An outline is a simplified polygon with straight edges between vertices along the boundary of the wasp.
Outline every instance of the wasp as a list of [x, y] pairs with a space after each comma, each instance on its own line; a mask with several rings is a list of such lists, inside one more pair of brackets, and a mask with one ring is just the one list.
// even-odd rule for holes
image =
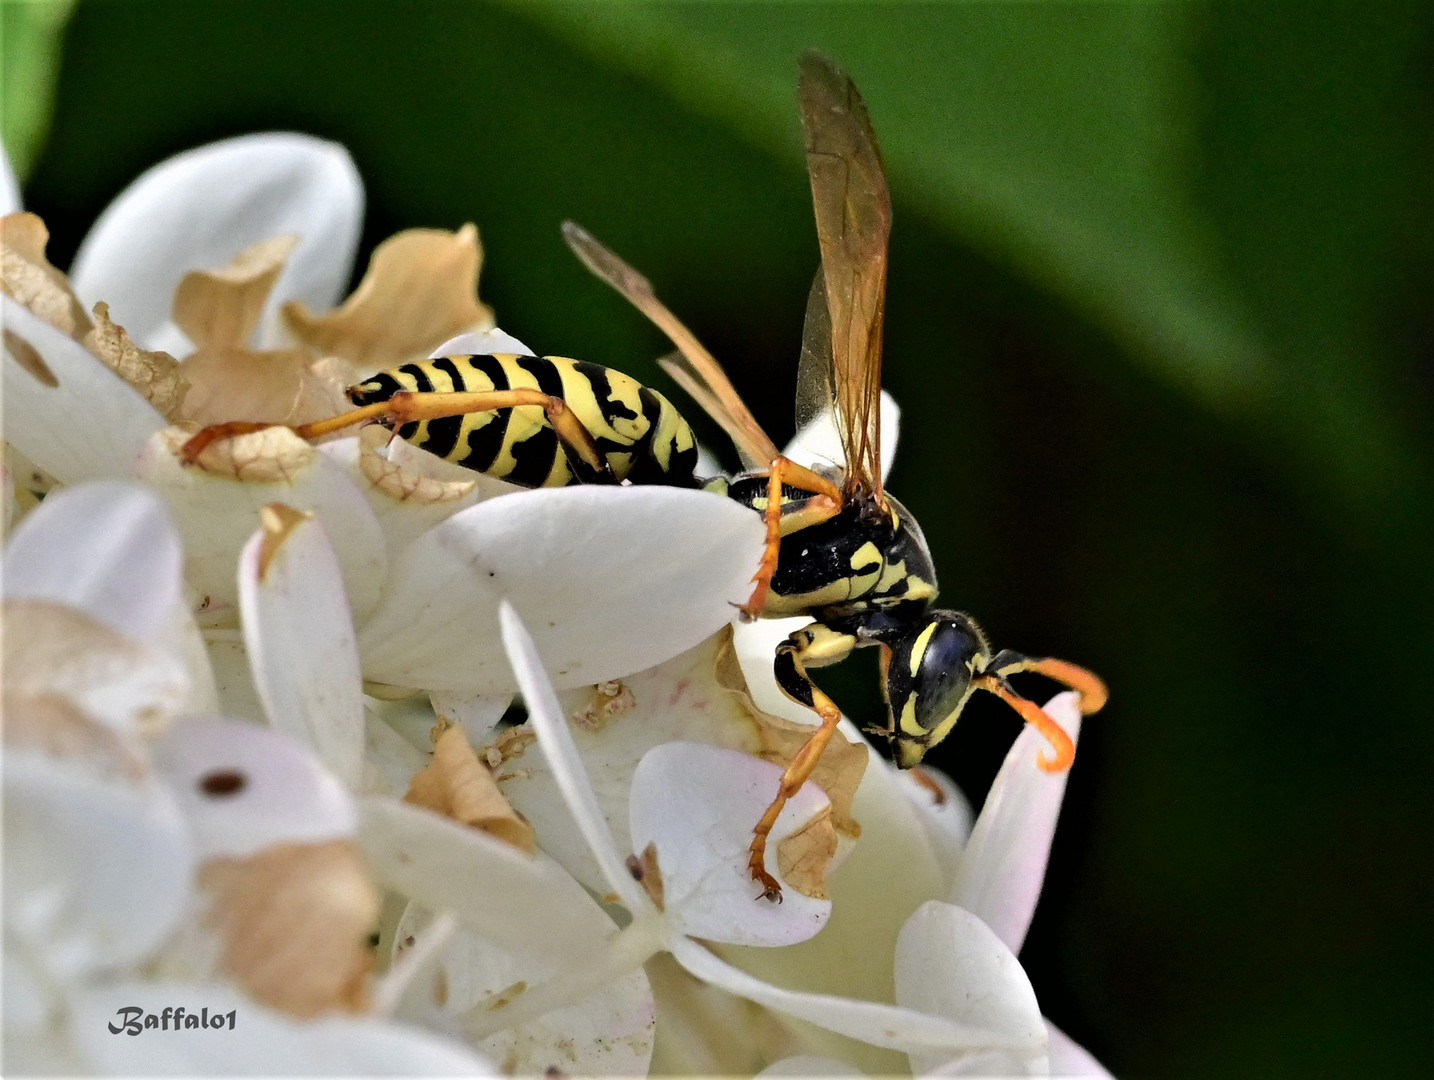
[[[733, 478], [699, 479], [695, 436], [668, 398], [611, 368], [559, 356], [445, 356], [384, 371], [347, 390], [353, 411], [293, 429], [309, 439], [364, 421], [379, 421], [413, 444], [463, 466], [528, 487], [627, 482], [703, 488], [736, 500], [765, 519], [765, 547], [743, 618], [807, 616], [812, 620], [777, 646], [773, 669], [782, 692], [813, 711], [821, 722], [786, 766], [772, 802], [754, 826], [748, 868], [764, 899], [781, 900], [781, 886], [764, 867], [767, 838], [786, 802], [810, 776], [843, 715], [808, 672], [846, 659], [857, 647], [878, 647], [887, 724], [871, 729], [889, 740], [898, 766], [911, 769], [952, 730], [973, 692], [992, 692], [1038, 729], [1051, 745], [1039, 762], [1048, 772], [1068, 769], [1075, 752], [1070, 736], [1034, 702], [1015, 692], [1008, 679], [1032, 671], [1079, 691], [1085, 714], [1101, 709], [1108, 693], [1098, 676], [1070, 662], [995, 650], [969, 614], [934, 607], [938, 584], [929, 548], [912, 514], [884, 489], [880, 464], [881, 365], [891, 203], [878, 143], [864, 103], [850, 78], [826, 56], [810, 51], [800, 61], [799, 96], [821, 259], [806, 311], [799, 381], [799, 418], [833, 412], [845, 461], [828, 467], [806, 467], [784, 457], [756, 421], [714, 357], [658, 299], [649, 281], [579, 226], [565, 222], [564, 238], [583, 263], [660, 327], [679, 350], [661, 365], [730, 436], [748, 470]], [[184, 447], [190, 461], [213, 441], [269, 426], [236, 421], [204, 429]]]

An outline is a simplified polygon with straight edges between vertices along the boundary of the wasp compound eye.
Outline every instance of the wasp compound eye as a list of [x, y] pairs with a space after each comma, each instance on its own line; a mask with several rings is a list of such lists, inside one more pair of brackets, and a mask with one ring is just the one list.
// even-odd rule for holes
[[989, 652], [980, 631], [970, 619], [958, 613], [937, 610], [894, 643], [887, 675], [887, 694], [897, 746], [897, 764], [906, 769], [919, 763], [927, 748], [943, 739], [953, 726], [973, 688], [973, 680], [984, 667]]

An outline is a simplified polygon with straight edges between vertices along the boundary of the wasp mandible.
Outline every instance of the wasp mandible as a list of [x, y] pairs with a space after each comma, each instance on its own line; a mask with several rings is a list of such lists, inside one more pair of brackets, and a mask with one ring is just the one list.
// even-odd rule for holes
[[[621, 482], [707, 488], [763, 515], [767, 540], [743, 618], [809, 616], [812, 620], [776, 648], [775, 677], [785, 694], [816, 713], [821, 722], [787, 766], [773, 801], [753, 828], [748, 867], [764, 898], [779, 901], [782, 887], [764, 866], [766, 840], [784, 804], [809, 778], [842, 718], [837, 705], [813, 683], [808, 670], [837, 663], [863, 646], [877, 646], [888, 715], [884, 728], [899, 767], [911, 768], [951, 731], [971, 694], [984, 689], [1008, 703], [1052, 744], [1040, 765], [1051, 772], [1068, 768], [1075, 752], [1069, 735], [1037, 705], [1014, 691], [1007, 679], [1018, 672], [1036, 672], [1079, 691], [1085, 714], [1105, 703], [1106, 688], [1096, 675], [1065, 661], [992, 650], [978, 625], [965, 613], [933, 608], [938, 586], [930, 554], [915, 518], [883, 488], [880, 464], [881, 359], [891, 202], [878, 145], [865, 105], [849, 77], [826, 56], [810, 51], [800, 61], [799, 95], [821, 258], [807, 307], [799, 382], [799, 419], [833, 410], [845, 461], [831, 468], [805, 467], [783, 456], [749, 411], [713, 356], [659, 300], [648, 280], [576, 224], [564, 223], [563, 236], [586, 266], [643, 312], [678, 348], [661, 365], [731, 437], [748, 470], [734, 478], [696, 478], [697, 446], [690, 426], [666, 397], [611, 368], [563, 357], [508, 354], [440, 357], [381, 372], [346, 391], [354, 410], [292, 429], [311, 439], [369, 420], [383, 424], [413, 444], [467, 468], [529, 487]], [[271, 426], [240, 421], [204, 428], [182, 450], [191, 463], [211, 442]]]

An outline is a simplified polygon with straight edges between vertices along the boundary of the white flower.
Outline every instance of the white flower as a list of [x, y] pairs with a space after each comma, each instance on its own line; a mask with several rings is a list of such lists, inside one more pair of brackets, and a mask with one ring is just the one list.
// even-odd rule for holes
[[[358, 1003], [351, 996], [368, 963], [363, 938], [377, 909], [353, 848], [356, 812], [344, 789], [299, 744], [253, 726], [179, 716], [190, 691], [186, 661], [168, 647], [180, 605], [178, 539], [157, 499], [139, 487], [111, 484], [81, 486], [51, 495], [19, 528], [6, 558], [5, 966], [7, 1064], [18, 1071], [175, 1073], [424, 1071], [486, 1074], [487, 1064], [451, 1041], [383, 1020], [333, 1015], [310, 1023], [297, 1018]], [[110, 1026], [129, 1007], [156, 1014], [176, 1005], [242, 1015], [243, 1036], [220, 1045], [197, 1030], [116, 1042]]]

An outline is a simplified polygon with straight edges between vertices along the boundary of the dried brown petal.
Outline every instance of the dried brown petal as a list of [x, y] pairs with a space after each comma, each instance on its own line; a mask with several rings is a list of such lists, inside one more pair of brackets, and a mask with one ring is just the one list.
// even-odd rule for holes
[[172, 311], [173, 320], [200, 350], [247, 346], [271, 291], [298, 239], [288, 235], [268, 239], [244, 249], [225, 267], [215, 270], [195, 270], [185, 275], [176, 290]]
[[191, 386], [183, 408], [183, 419], [201, 426], [238, 420], [274, 424], [297, 425], [335, 415], [351, 407], [344, 393], [348, 371], [314, 357], [303, 347], [258, 352], [242, 347], [204, 348], [184, 361], [180, 369]]
[[628, 857], [626, 865], [631, 875], [644, 889], [659, 911], [665, 910], [665, 888], [655, 843], [649, 843], [640, 855], [632, 855]]
[[221, 967], [257, 1001], [300, 1017], [309, 1017], [331, 1009], [362, 1010], [367, 1006], [366, 977], [374, 960], [368, 941], [378, 922], [380, 901], [356, 846], [351, 840], [283, 845], [244, 859], [215, 858], [200, 868], [199, 887], [207, 902], [204, 926], [219, 937], [222, 947]]
[[[253, 433], [217, 441], [206, 448], [199, 456], [195, 466], [208, 473], [254, 483], [293, 482], [297, 475], [313, 463], [319, 451], [286, 427], [278, 426]], [[169, 428], [160, 433], [161, 440], [176, 458], [192, 433], [178, 428]]]
[[361, 430], [359, 437], [360, 447], [359, 466], [364, 475], [376, 489], [398, 501], [420, 504], [431, 504], [458, 500], [470, 493], [476, 485], [476, 479], [456, 481], [425, 475], [417, 471], [416, 464], [399, 465], [379, 452], [393, 436], [389, 430], [381, 426], [372, 425]]
[[158, 411], [171, 420], [178, 418], [188, 386], [176, 360], [166, 352], [141, 350], [129, 337], [124, 329], [110, 319], [108, 303], [100, 302], [94, 308], [95, 324], [84, 337], [83, 344], [130, 385], [141, 392]]
[[802, 828], [783, 839], [777, 846], [777, 860], [782, 879], [792, 888], [809, 897], [820, 900], [831, 899], [825, 880], [826, 873], [837, 850], [838, 841], [836, 829], [831, 820], [832, 812], [829, 806], [805, 824]]
[[453, 234], [442, 230], [418, 229], [402, 231], [379, 245], [358, 288], [337, 310], [318, 316], [298, 301], [284, 305], [283, 314], [290, 330], [297, 339], [319, 353], [341, 356], [367, 373], [425, 356], [447, 339], [464, 332], [493, 327], [493, 311], [477, 300], [477, 282], [483, 256], [476, 228], [469, 223]]
[[64, 274], [50, 264], [45, 254], [49, 233], [42, 219], [31, 213], [17, 212], [0, 219], [0, 285], [5, 293], [25, 306], [49, 324], [78, 340], [90, 330], [90, 321]]
[[[723, 630], [724, 638], [717, 657], [717, 679], [719, 684], [737, 696], [756, 723], [761, 742], [760, 756], [786, 766], [815, 730], [814, 726], [798, 724], [763, 712], [754, 702], [733, 646], [730, 627]], [[837, 832], [854, 838], [860, 835], [860, 827], [851, 814], [852, 802], [868, 763], [870, 752], [866, 744], [849, 742], [838, 732], [828, 744], [810, 778], [827, 794], [832, 806], [832, 822]]]
[[4, 744], [8, 751], [34, 751], [52, 758], [84, 762], [102, 777], [135, 781], [147, 774], [140, 754], [111, 729], [89, 718], [72, 700], [57, 693], [25, 694], [7, 687], [3, 698]]
[[532, 827], [512, 807], [500, 791], [491, 773], [474, 751], [461, 727], [440, 722], [432, 762], [413, 778], [405, 800], [491, 834], [530, 854], [536, 850]]
[[[168, 659], [149, 646], [124, 636], [70, 605], [35, 599], [14, 599], [0, 605], [4, 622], [3, 661], [6, 694], [28, 699], [61, 698], [95, 720], [117, 720], [123, 716], [142, 726], [159, 722], [183, 702], [183, 687], [171, 685], [178, 669], [170, 670]], [[53, 710], [47, 709], [44, 715], [55, 717]]]

